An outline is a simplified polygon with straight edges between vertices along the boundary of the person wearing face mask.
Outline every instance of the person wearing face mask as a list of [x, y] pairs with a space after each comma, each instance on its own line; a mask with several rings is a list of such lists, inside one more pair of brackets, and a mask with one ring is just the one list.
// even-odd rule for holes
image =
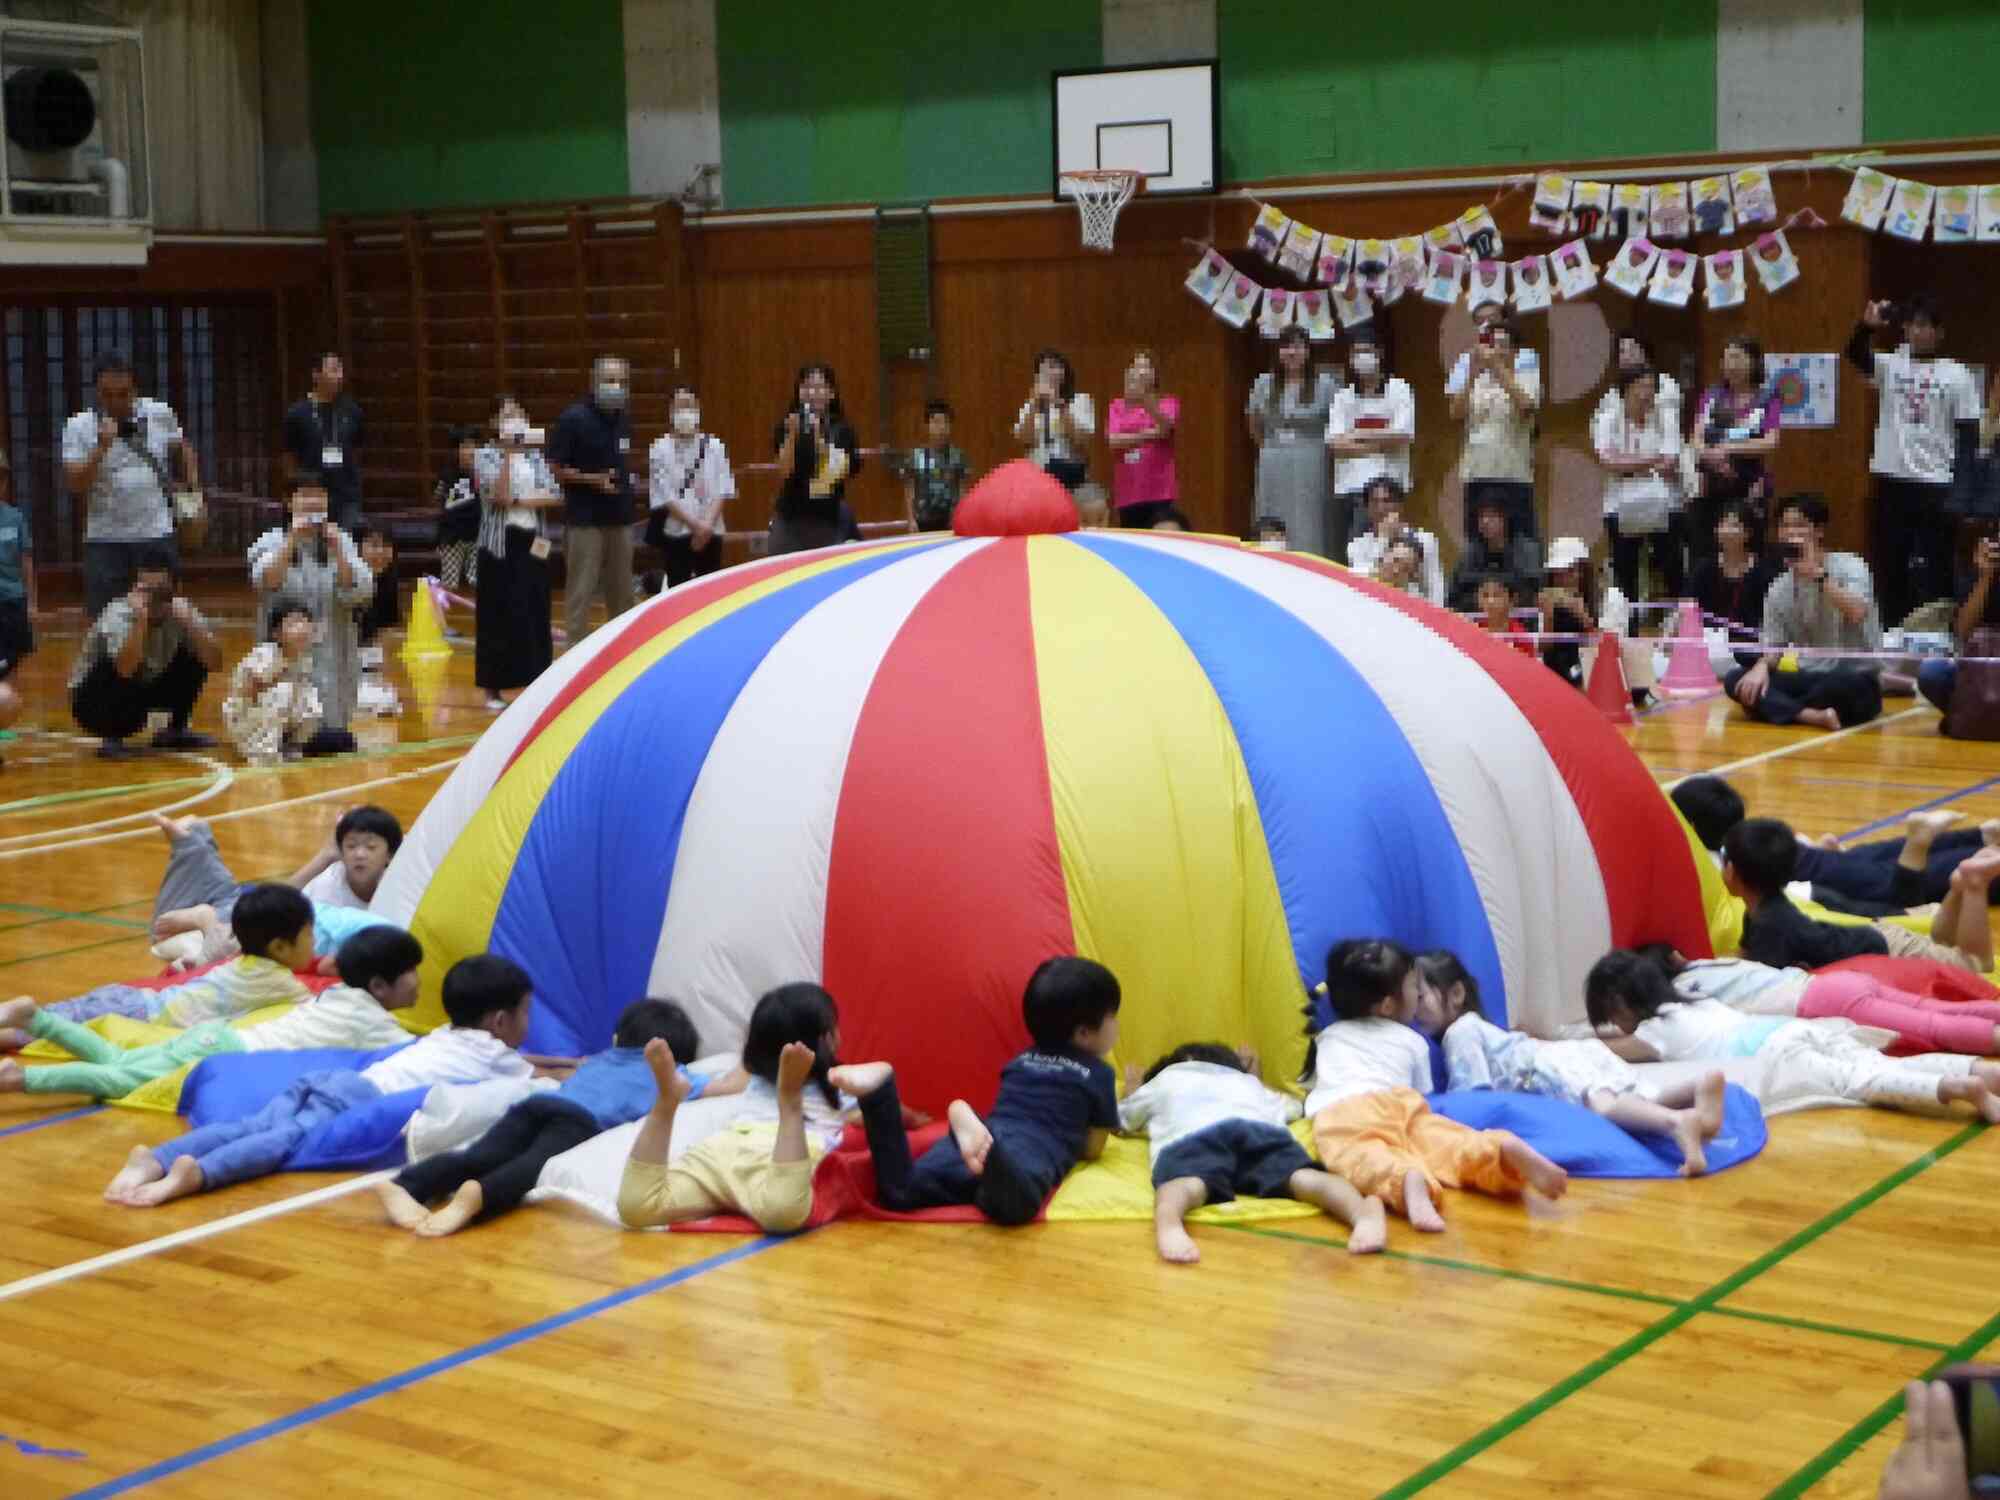
[[137, 395], [134, 367], [123, 353], [101, 357], [95, 370], [96, 406], [69, 418], [61, 434], [64, 477], [69, 494], [85, 504], [87, 512], [83, 561], [86, 611], [92, 619], [132, 588], [137, 558], [164, 546], [169, 556], [175, 556], [172, 498], [176, 468], [182, 489], [199, 489], [198, 459], [168, 404]]
[[292, 497], [290, 525], [265, 532], [249, 547], [248, 562], [261, 613], [268, 612], [279, 595], [299, 601], [311, 612], [315, 629], [310, 671], [321, 705], [321, 728], [302, 748], [307, 756], [351, 752], [357, 747], [349, 728], [358, 695], [361, 674], [359, 630], [355, 610], [374, 599], [374, 576], [353, 539], [329, 519], [327, 491], [314, 480], [297, 487]]
[[475, 684], [486, 691], [486, 708], [495, 713], [507, 707], [508, 695], [528, 686], [553, 661], [550, 546], [542, 527], [542, 516], [564, 502], [542, 451], [543, 432], [528, 425], [525, 410], [509, 396], [499, 397], [492, 426], [495, 441], [474, 453], [473, 468], [483, 508], [479, 536], [479, 589], [476, 599]]
[[563, 487], [566, 569], [565, 608], [568, 645], [575, 646], [589, 633], [592, 601], [601, 595], [608, 621], [622, 615], [632, 603], [633, 562], [630, 466], [631, 434], [628, 407], [631, 374], [625, 360], [603, 356], [594, 363], [592, 394], [562, 411], [548, 445], [547, 456], [554, 477]]
[[284, 421], [283, 471], [287, 488], [295, 488], [300, 482], [316, 478], [327, 491], [331, 516], [342, 529], [352, 533], [361, 518], [362, 504], [359, 452], [363, 439], [363, 412], [345, 389], [345, 367], [338, 353], [322, 353], [312, 369], [308, 395], [287, 410]]
[[1495, 303], [1486, 303], [1474, 314], [1479, 324], [1473, 347], [1455, 368], [1446, 388], [1453, 416], [1466, 424], [1460, 462], [1466, 535], [1472, 536], [1480, 506], [1490, 502], [1503, 506], [1512, 532], [1531, 539], [1535, 534], [1533, 430], [1541, 398], [1539, 363], [1534, 351], [1518, 347], [1515, 332]]
[[861, 465], [860, 443], [841, 406], [834, 369], [826, 363], [813, 363], [799, 369], [792, 406], [774, 431], [773, 444], [781, 483], [769, 529], [768, 554], [777, 555], [824, 547], [859, 538], [858, 526], [844, 499], [845, 485]]
[[101, 737], [100, 757], [119, 760], [135, 753], [124, 741], [141, 730], [151, 713], [166, 713], [170, 725], [152, 740], [156, 749], [189, 750], [212, 747], [213, 738], [189, 730], [188, 723], [207, 677], [221, 663], [221, 646], [204, 617], [178, 591], [178, 567], [171, 552], [161, 543], [134, 556], [135, 582], [129, 593], [110, 602], [89, 629], [69, 676], [72, 716], [86, 732]]
[[1410, 457], [1414, 439], [1415, 405], [1413, 393], [1404, 379], [1387, 376], [1379, 345], [1365, 324], [1351, 334], [1348, 368], [1351, 383], [1337, 393], [1330, 408], [1325, 444], [1334, 454], [1334, 479], [1329, 535], [1344, 541], [1356, 535], [1356, 503], [1372, 479], [1387, 476], [1406, 494], [1410, 487]]
[[646, 541], [664, 552], [666, 588], [717, 571], [722, 565], [724, 504], [737, 493], [723, 442], [702, 430], [699, 397], [692, 385], [682, 384], [674, 388], [670, 406], [671, 433], [656, 439], [649, 449], [650, 518]]

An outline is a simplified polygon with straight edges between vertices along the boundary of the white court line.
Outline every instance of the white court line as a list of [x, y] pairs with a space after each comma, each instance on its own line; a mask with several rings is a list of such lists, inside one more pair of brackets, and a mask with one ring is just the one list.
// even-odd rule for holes
[[[155, 814], [170, 815], [211, 800], [233, 786], [235, 770], [226, 764], [207, 757], [181, 752], [173, 752], [180, 758], [190, 760], [213, 773], [213, 780], [180, 800], [158, 807], [83, 824], [0, 837], [0, 847], [25, 843], [55, 835], [71, 835], [128, 823], [145, 823]], [[146, 790], [144, 783], [131, 786], [123, 795], [138, 796]]]
[[396, 1176], [395, 1169], [385, 1169], [340, 1182], [58, 1268], [0, 1285], [0, 1302], [205, 1239], [238, 1228], [345, 1196]]
[[[1814, 749], [1849, 736], [1882, 728], [1911, 717], [1932, 712], [1928, 707], [1917, 706], [1849, 728], [1823, 733], [1712, 768], [1695, 772], [1695, 776], [1719, 776], [1754, 765]], [[1693, 776], [1663, 784], [1663, 789], [1670, 791]]]
[[[445, 761], [408, 771], [268, 803], [216, 813], [205, 818], [210, 823], [265, 814], [289, 807], [343, 798], [356, 793], [449, 770], [458, 765], [464, 757], [458, 756]], [[83, 838], [68, 839], [27, 848], [0, 850], [0, 861], [151, 835], [157, 831], [150, 827], [141, 827]]]

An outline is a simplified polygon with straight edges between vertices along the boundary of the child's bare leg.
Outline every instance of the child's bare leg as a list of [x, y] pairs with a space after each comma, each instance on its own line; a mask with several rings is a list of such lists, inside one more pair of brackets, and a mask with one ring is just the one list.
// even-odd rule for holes
[[1965, 1075], [1940, 1077], [1936, 1094], [1941, 1104], [1967, 1102], [1990, 1124], [2000, 1124], [2000, 1070], [1988, 1071], [1993, 1065], [1979, 1063], [1972, 1072]]
[[152, 925], [152, 934], [156, 941], [192, 931], [206, 932], [220, 925], [214, 906], [205, 903], [164, 913], [155, 919]]
[[1960, 863], [1951, 875], [1950, 889], [1933, 922], [1932, 940], [1957, 948], [1968, 955], [1981, 971], [1990, 971], [1995, 963], [1988, 907], [1989, 890], [2000, 873], [2000, 849], [1983, 848]]
[[1682, 1176], [1703, 1175], [1707, 1167], [1701, 1121], [1692, 1107], [1673, 1107], [1644, 1098], [1635, 1093], [1616, 1093], [1608, 1089], [1593, 1089], [1586, 1097], [1586, 1104], [1594, 1112], [1631, 1133], [1672, 1136], [1683, 1152]]
[[779, 1112], [779, 1127], [772, 1154], [773, 1165], [805, 1161], [808, 1155], [804, 1123], [803, 1088], [810, 1076], [815, 1059], [814, 1049], [794, 1041], [783, 1048], [780, 1055], [777, 1084]]
[[1386, 1246], [1386, 1212], [1380, 1198], [1363, 1195], [1344, 1179], [1316, 1168], [1295, 1170], [1287, 1182], [1294, 1199], [1315, 1205], [1328, 1215], [1351, 1228], [1347, 1246], [1350, 1254], [1376, 1253]]
[[1163, 1260], [1175, 1264], [1194, 1264], [1200, 1261], [1200, 1252], [1185, 1228], [1185, 1215], [1207, 1201], [1207, 1191], [1204, 1182], [1195, 1176], [1170, 1179], [1156, 1188], [1154, 1221], [1158, 1253]]
[[645, 1045], [644, 1056], [655, 1078], [658, 1094], [634, 1141], [630, 1156], [633, 1161], [664, 1166], [668, 1160], [674, 1120], [679, 1105], [692, 1090], [692, 1084], [681, 1076], [671, 1048], [663, 1039], [656, 1038]]
[[26, 1071], [22, 1064], [10, 1057], [0, 1058], [0, 1094], [25, 1091], [25, 1083]]
[[2000, 848], [2000, 819], [1990, 819], [1981, 823], [1980, 830], [1984, 846], [1990, 848]]
[[376, 1194], [387, 1217], [394, 1226], [407, 1231], [415, 1231], [428, 1215], [424, 1206], [393, 1179], [376, 1185]]
[[17, 1051], [26, 1047], [34, 1038], [26, 1029], [37, 1009], [37, 1003], [30, 997], [20, 996], [0, 1004], [0, 1052]]
[[104, 1197], [108, 1202], [129, 1203], [131, 1193], [140, 1187], [158, 1180], [165, 1174], [151, 1148], [141, 1145], [132, 1148], [125, 1164], [105, 1188]]
[[1926, 869], [1935, 839], [1963, 818], [1964, 814], [1945, 809], [1913, 813], [1906, 821], [1904, 842], [1897, 861], [1899, 867], [1921, 874]]
[[131, 1191], [122, 1201], [129, 1206], [150, 1207], [200, 1192], [204, 1186], [204, 1175], [198, 1162], [191, 1156], [183, 1156], [176, 1159], [164, 1175]]
[[1431, 1194], [1428, 1183], [1422, 1171], [1412, 1168], [1406, 1175], [1404, 1185], [1404, 1214], [1413, 1228], [1423, 1232], [1433, 1233], [1442, 1232], [1446, 1224]]
[[171, 844], [188, 835], [191, 831], [203, 822], [199, 817], [191, 816], [176, 819], [155, 812], [148, 815], [156, 827]]
[[954, 1099], [948, 1107], [947, 1118], [954, 1140], [969, 1171], [975, 1176], [982, 1175], [993, 1143], [991, 1132], [973, 1108], [966, 1101]]
[[413, 1232], [421, 1237], [434, 1238], [447, 1236], [463, 1228], [477, 1216], [484, 1206], [483, 1190], [478, 1180], [470, 1180], [461, 1185], [443, 1207], [424, 1216]]
[[1502, 1159], [1536, 1191], [1551, 1199], [1560, 1198], [1567, 1192], [1568, 1173], [1509, 1131], [1497, 1131]]

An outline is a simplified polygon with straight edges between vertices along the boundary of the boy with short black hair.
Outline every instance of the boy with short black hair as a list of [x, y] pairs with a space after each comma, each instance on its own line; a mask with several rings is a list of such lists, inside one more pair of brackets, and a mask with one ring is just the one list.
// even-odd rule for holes
[[954, 413], [949, 401], [933, 398], [925, 404], [926, 444], [911, 451], [902, 467], [907, 515], [918, 532], [950, 531], [953, 515], [963, 491], [967, 473], [965, 453], [951, 444]]
[[458, 961], [444, 977], [443, 1002], [449, 1023], [364, 1068], [307, 1073], [257, 1114], [200, 1128], [158, 1148], [135, 1147], [126, 1164], [106, 1188], [107, 1201], [144, 1208], [278, 1171], [309, 1133], [333, 1118], [394, 1093], [441, 1083], [529, 1077], [535, 1068], [516, 1048], [526, 1033], [532, 1001], [533, 983], [520, 967], [497, 955], [481, 954]]
[[912, 1163], [892, 1066], [886, 1062], [838, 1066], [826, 1074], [832, 1086], [858, 1097], [882, 1204], [898, 1211], [970, 1203], [999, 1225], [1029, 1223], [1075, 1163], [1100, 1157], [1107, 1135], [1119, 1126], [1115, 1076], [1104, 1058], [1116, 1045], [1121, 997], [1118, 981], [1106, 967], [1078, 956], [1045, 960], [1030, 979], [1023, 999], [1023, 1017], [1034, 1044], [1004, 1066], [994, 1107], [984, 1119], [962, 1098], [949, 1104], [950, 1134]]
[[0, 451], [0, 731], [9, 727], [19, 719], [24, 703], [13, 682], [20, 662], [33, 652], [35, 644], [31, 618], [37, 609], [36, 585], [32, 557], [32, 528], [28, 516], [13, 503], [10, 469], [5, 454]]

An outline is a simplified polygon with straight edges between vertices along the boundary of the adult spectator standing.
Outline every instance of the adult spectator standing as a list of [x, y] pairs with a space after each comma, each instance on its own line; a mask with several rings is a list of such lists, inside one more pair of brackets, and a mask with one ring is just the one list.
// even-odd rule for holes
[[631, 607], [633, 579], [632, 502], [630, 471], [629, 368], [624, 360], [606, 355], [594, 362], [591, 393], [562, 411], [548, 445], [547, 458], [554, 477], [563, 486], [566, 564], [565, 609], [567, 644], [574, 647], [589, 633], [592, 601], [601, 595], [609, 622]]
[[[1881, 582], [1884, 614], [1895, 625], [1921, 604], [1951, 596], [1955, 558], [1954, 490], [1961, 480], [1969, 487], [1981, 416], [1972, 374], [1958, 361], [1936, 357], [1945, 329], [1934, 298], [1919, 294], [1900, 309], [1886, 300], [1868, 303], [1847, 347], [1848, 358], [1878, 388], [1879, 408], [1871, 464], [1875, 485], [1877, 555], [1886, 569]], [[1873, 346], [1877, 333], [1900, 328], [1902, 341], [1892, 353], [1877, 352]]]
[[1460, 462], [1466, 536], [1473, 535], [1479, 505], [1490, 498], [1506, 506], [1512, 532], [1523, 537], [1536, 536], [1533, 431], [1541, 399], [1539, 364], [1535, 351], [1518, 347], [1515, 332], [1495, 304], [1486, 303], [1474, 315], [1479, 324], [1474, 347], [1459, 359], [1445, 385], [1453, 417], [1466, 424]]
[[546, 511], [563, 503], [542, 451], [543, 432], [528, 425], [526, 412], [512, 397], [498, 397], [492, 427], [493, 442], [476, 451], [472, 465], [481, 499], [479, 589], [476, 598], [475, 684], [486, 692], [486, 709], [497, 713], [508, 706], [507, 694], [527, 687], [550, 665], [553, 656], [549, 546], [541, 521]]
[[314, 480], [325, 489], [333, 522], [352, 535], [363, 513], [360, 451], [364, 435], [363, 410], [345, 390], [345, 366], [338, 353], [322, 353], [311, 373], [309, 393], [287, 410], [284, 421], [283, 471], [287, 492], [295, 492], [300, 483]]
[[1017, 415], [1015, 437], [1025, 446], [1029, 460], [1049, 473], [1074, 494], [1087, 477], [1084, 443], [1096, 430], [1095, 406], [1090, 394], [1077, 391], [1074, 371], [1066, 355], [1052, 348], [1042, 350], [1034, 357], [1032, 390]]
[[1350, 337], [1348, 369], [1351, 384], [1337, 392], [1329, 410], [1326, 443], [1334, 455], [1333, 497], [1329, 526], [1330, 536], [1340, 544], [1361, 533], [1355, 518], [1355, 503], [1371, 480], [1385, 476], [1393, 479], [1404, 494], [1410, 489], [1410, 457], [1414, 439], [1415, 405], [1413, 393], [1404, 379], [1388, 376], [1379, 345], [1369, 325], [1363, 324]]
[[1627, 599], [1637, 599], [1641, 554], [1650, 549], [1657, 583], [1669, 598], [1679, 597], [1683, 578], [1680, 473], [1681, 438], [1658, 399], [1659, 376], [1649, 368], [1621, 373], [1618, 383], [1620, 399], [1616, 407], [1599, 409], [1593, 420], [1592, 437], [1597, 457], [1606, 474], [1603, 504], [1605, 527], [1612, 543], [1614, 577]]
[[670, 401], [671, 432], [656, 439], [649, 449], [649, 497], [651, 514], [646, 539], [664, 553], [664, 586], [669, 588], [719, 570], [723, 560], [723, 506], [737, 491], [722, 439], [702, 431], [700, 398], [691, 384], [676, 385]]
[[214, 740], [187, 727], [206, 678], [221, 663], [221, 647], [206, 620], [178, 590], [178, 569], [173, 553], [161, 542], [133, 554], [134, 584], [126, 594], [110, 602], [94, 620], [71, 670], [69, 686], [73, 716], [83, 729], [102, 738], [99, 756], [118, 760], [136, 753], [124, 742], [141, 729], [153, 712], [168, 714], [168, 726], [153, 737], [155, 750], [192, 750], [212, 747]]
[[[1773, 582], [1765, 597], [1762, 637], [1765, 647], [1841, 648], [1870, 653], [1880, 648], [1881, 626], [1868, 565], [1856, 554], [1825, 551], [1828, 506], [1818, 496], [1789, 497], [1780, 508], [1778, 529], [1786, 570]], [[1750, 667], [1739, 667], [1725, 679], [1724, 688], [1754, 720], [1781, 725], [1803, 723], [1829, 730], [1866, 723], [1880, 715], [1882, 694], [1876, 659], [1815, 658], [1793, 668], [1778, 665], [1766, 654]]]
[[[1962, 590], [1953, 628], [1962, 654], [1969, 647], [1972, 632], [1983, 626], [2000, 627], [2000, 538], [1988, 535], [1976, 544], [1971, 582]], [[1942, 712], [1949, 715], [1956, 687], [1959, 662], [1950, 658], [1931, 658], [1920, 663], [1917, 677], [1920, 693]]]
[[1619, 378], [1647, 370], [1654, 371], [1657, 381], [1656, 397], [1663, 426], [1677, 434], [1684, 433], [1684, 393], [1675, 377], [1658, 368], [1651, 343], [1639, 333], [1628, 331], [1617, 336], [1615, 351], [1616, 368], [1612, 382], [1599, 401], [1596, 413], [1599, 417], [1623, 403]]
[[1278, 339], [1275, 370], [1258, 375], [1245, 406], [1250, 436], [1259, 446], [1256, 485], [1256, 513], [1259, 518], [1275, 517], [1284, 525], [1287, 549], [1335, 558], [1344, 556], [1347, 538], [1327, 535], [1328, 465], [1323, 439], [1337, 387], [1331, 372], [1314, 373], [1310, 367], [1310, 338], [1304, 326], [1287, 325]]
[[816, 549], [858, 539], [859, 529], [844, 499], [845, 484], [861, 466], [860, 440], [843, 412], [834, 368], [824, 362], [805, 365], [798, 371], [793, 402], [773, 433], [776, 466], [782, 478], [769, 533], [767, 553], [774, 555]]
[[168, 404], [137, 395], [134, 369], [128, 358], [115, 352], [99, 360], [95, 371], [96, 405], [69, 418], [61, 437], [66, 488], [87, 506], [84, 558], [85, 604], [92, 620], [133, 588], [140, 556], [155, 556], [162, 547], [177, 568], [173, 539], [172, 472], [177, 465], [184, 488], [199, 489], [198, 459]]
[[1518, 596], [1536, 591], [1542, 579], [1541, 547], [1532, 536], [1515, 533], [1512, 528], [1512, 508], [1505, 496], [1489, 493], [1481, 495], [1475, 511], [1474, 528], [1455, 566], [1448, 596], [1451, 609], [1469, 613], [1478, 607], [1479, 585], [1491, 574], [1501, 574], [1511, 592]]
[[1698, 562], [1715, 556], [1717, 524], [1723, 504], [1738, 503], [1750, 530], [1749, 544], [1753, 553], [1764, 546], [1766, 506], [1773, 487], [1768, 464], [1779, 447], [1782, 404], [1775, 390], [1764, 382], [1762, 344], [1747, 335], [1734, 335], [1723, 342], [1720, 383], [1704, 392], [1697, 412], [1692, 439], [1694, 470], [1687, 539], [1690, 552]]
[[1105, 434], [1117, 460], [1113, 482], [1113, 496], [1121, 528], [1149, 529], [1175, 508], [1178, 497], [1174, 441], [1180, 409], [1179, 398], [1159, 393], [1157, 363], [1150, 349], [1137, 349], [1124, 376], [1124, 394], [1110, 403]]
[[361, 671], [358, 608], [374, 600], [374, 576], [351, 536], [330, 519], [328, 493], [315, 481], [306, 481], [293, 492], [289, 527], [271, 529], [252, 543], [246, 556], [260, 611], [271, 609], [280, 598], [302, 602], [311, 614], [316, 628], [309, 669], [321, 704], [320, 728], [303, 748], [307, 756], [351, 752], [357, 747], [349, 727], [358, 695]]

